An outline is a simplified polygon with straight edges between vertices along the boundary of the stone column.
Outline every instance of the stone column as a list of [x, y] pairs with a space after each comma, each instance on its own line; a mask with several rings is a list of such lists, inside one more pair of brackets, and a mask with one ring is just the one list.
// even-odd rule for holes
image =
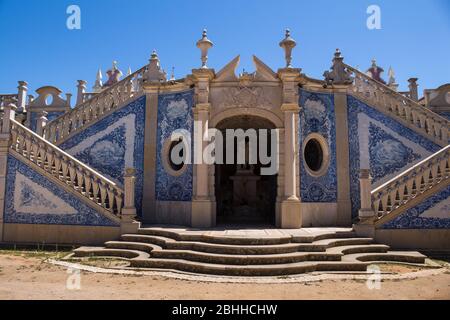
[[193, 69], [193, 74], [196, 80], [196, 95], [197, 99], [194, 111], [194, 120], [197, 124], [194, 133], [194, 161], [195, 171], [194, 178], [195, 180], [193, 184], [194, 188], [193, 192], [194, 196], [192, 202], [191, 223], [192, 227], [211, 227], [215, 225], [215, 202], [211, 199], [209, 189], [209, 166], [203, 160], [203, 151], [206, 144], [203, 138], [206, 137], [209, 128], [208, 125], [210, 105], [209, 100], [209, 83], [214, 77], [214, 70], [205, 68]]
[[408, 78], [409, 86], [408, 84], [409, 90], [410, 98], [415, 101], [417, 102], [418, 100], [418, 89], [417, 78], [410, 78], [409, 80]]
[[28, 88], [27, 87], [28, 83], [24, 81], [18, 81], [19, 86], [18, 87], [18, 99], [17, 104], [18, 110], [22, 112], [26, 111], [26, 105]]
[[283, 102], [281, 109], [284, 114], [284, 197], [281, 204], [281, 210], [280, 223], [279, 227], [284, 228], [300, 228], [302, 224], [301, 209], [301, 202], [298, 194], [297, 173], [297, 157], [298, 153], [297, 124], [296, 120], [300, 109], [298, 102], [298, 92], [297, 79], [300, 75], [300, 69], [288, 68], [278, 70], [279, 76], [283, 83]]
[[36, 128], [36, 134], [40, 135], [38, 136], [43, 136], [45, 127], [48, 121], [47, 116], [48, 113], [46, 111], [42, 111], [40, 114], [40, 116], [37, 121]]
[[136, 170], [133, 168], [126, 168], [124, 178], [124, 206], [122, 210], [121, 223], [121, 234], [137, 232], [139, 227], [139, 223], [135, 221], [136, 214], [135, 199], [135, 178]]
[[77, 93], [76, 106], [81, 105], [79, 104], [83, 103], [84, 98], [84, 94], [86, 90], [86, 86], [87, 82], [83, 80], [78, 80], [77, 91]]

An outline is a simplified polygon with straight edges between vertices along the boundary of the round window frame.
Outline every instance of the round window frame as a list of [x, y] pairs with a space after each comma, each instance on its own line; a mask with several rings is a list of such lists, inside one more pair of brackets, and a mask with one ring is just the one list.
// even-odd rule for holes
[[183, 163], [183, 166], [178, 170], [174, 170], [170, 162], [170, 148], [173, 142], [169, 136], [164, 142], [162, 150], [162, 163], [164, 168], [166, 172], [172, 176], [177, 177], [182, 175], [186, 172], [187, 168], [187, 163]]
[[[306, 170], [309, 175], [315, 177], [319, 177], [323, 176], [327, 173], [330, 163], [330, 151], [329, 147], [328, 142], [321, 134], [315, 133], [311, 133], [304, 139], [302, 147], [302, 159], [304, 166]], [[310, 168], [306, 161], [305, 154], [306, 145], [312, 140], [316, 140], [319, 144], [322, 150], [322, 162], [319, 170], [315, 171]]]

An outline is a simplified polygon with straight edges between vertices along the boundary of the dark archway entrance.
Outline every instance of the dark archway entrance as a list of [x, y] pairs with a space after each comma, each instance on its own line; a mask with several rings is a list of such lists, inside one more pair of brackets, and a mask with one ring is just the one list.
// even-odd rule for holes
[[[277, 193], [277, 174], [273, 175], [261, 175], [261, 168], [265, 166], [261, 164], [259, 157], [257, 163], [252, 165], [226, 164], [215, 164], [215, 194], [217, 206], [217, 224], [230, 224], [275, 225], [275, 208]], [[272, 151], [270, 145], [270, 129], [275, 129], [275, 126], [269, 121], [261, 117], [249, 116], [241, 116], [228, 118], [220, 122], [215, 128], [222, 131], [224, 138], [226, 129], [254, 129], [257, 131], [260, 129], [267, 130], [268, 135], [267, 148], [269, 155]], [[259, 155], [260, 140], [258, 136], [258, 153]], [[234, 150], [236, 155], [237, 144], [235, 140]], [[224, 159], [226, 159], [226, 149], [224, 144]]]

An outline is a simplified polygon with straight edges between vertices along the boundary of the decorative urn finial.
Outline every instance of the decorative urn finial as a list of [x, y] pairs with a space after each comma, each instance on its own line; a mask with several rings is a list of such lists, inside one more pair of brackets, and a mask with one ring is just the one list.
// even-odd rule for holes
[[201, 51], [201, 55], [202, 67], [200, 67], [206, 69], [208, 68], [206, 64], [207, 64], [208, 56], [208, 51], [212, 46], [213, 48], [213, 42], [210, 41], [207, 37], [207, 31], [208, 30], [204, 29], [202, 34], [202, 38], [198, 41], [197, 42], [197, 46]]
[[285, 37], [279, 44], [284, 50], [285, 52], [286, 68], [292, 68], [292, 63], [291, 65], [292, 57], [292, 50], [296, 45], [296, 41], [291, 37], [289, 29], [286, 29]]

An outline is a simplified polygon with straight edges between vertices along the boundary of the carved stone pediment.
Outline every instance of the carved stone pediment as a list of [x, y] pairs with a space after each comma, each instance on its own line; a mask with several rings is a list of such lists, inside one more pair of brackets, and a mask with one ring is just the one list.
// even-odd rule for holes
[[227, 88], [222, 88], [221, 91], [220, 97], [218, 97], [218, 102], [219, 108], [236, 107], [259, 107], [269, 109], [273, 108], [274, 106], [270, 99], [266, 98], [266, 93], [263, 87], [231, 87]]
[[239, 64], [240, 60], [240, 56], [238, 55], [217, 73], [215, 79], [213, 80], [218, 82], [225, 81], [223, 82], [229, 81], [238, 81], [238, 79], [236, 76], [235, 70], [236, 70]]

